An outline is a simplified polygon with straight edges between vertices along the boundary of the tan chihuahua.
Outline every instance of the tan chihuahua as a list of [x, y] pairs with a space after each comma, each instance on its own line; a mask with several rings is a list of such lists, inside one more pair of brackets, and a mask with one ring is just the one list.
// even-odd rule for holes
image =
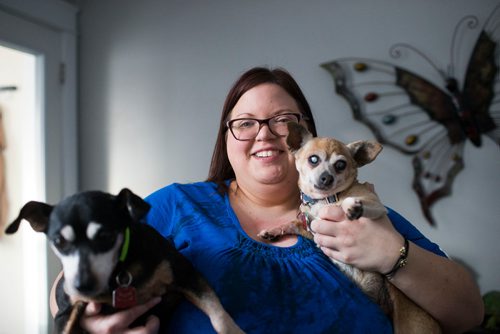
[[[357, 168], [369, 163], [375, 159], [382, 149], [382, 145], [373, 141], [357, 141], [347, 145], [333, 138], [313, 138], [312, 134], [301, 125], [294, 123], [288, 123], [289, 133], [287, 140], [287, 144], [296, 161], [296, 167], [299, 173], [299, 187], [301, 191], [302, 202], [301, 209], [303, 219], [286, 224], [273, 229], [261, 231], [259, 237], [269, 240], [274, 240], [288, 234], [299, 234], [310, 239], [314, 239], [309, 224], [317, 216], [320, 209], [324, 206], [333, 203], [342, 207], [348, 219], [353, 220], [363, 217], [374, 219], [380, 218], [387, 213], [386, 209], [367, 183], [359, 183], [357, 179]], [[395, 333], [441, 333], [438, 323], [427, 313], [405, 296], [402, 292], [392, 285], [384, 275], [373, 272], [363, 271], [345, 263], [332, 259], [333, 262], [391, 317]], [[408, 249], [407, 244], [404, 250], [405, 256]]]

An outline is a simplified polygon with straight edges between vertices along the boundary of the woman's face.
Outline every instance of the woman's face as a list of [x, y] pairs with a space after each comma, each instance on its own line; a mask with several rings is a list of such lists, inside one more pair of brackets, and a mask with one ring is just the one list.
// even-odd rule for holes
[[[228, 129], [227, 136], [227, 154], [239, 184], [250, 182], [256, 182], [264, 184], [276, 184], [284, 182], [296, 184], [298, 176], [293, 157], [288, 151], [285, 137], [279, 137], [270, 132], [268, 125], [262, 125], [255, 139], [247, 141], [239, 141], [235, 139]], [[297, 103], [284, 89], [277, 85], [265, 83], [254, 87], [241, 96], [231, 112], [229, 119], [244, 118], [266, 119], [283, 113], [300, 113]]]

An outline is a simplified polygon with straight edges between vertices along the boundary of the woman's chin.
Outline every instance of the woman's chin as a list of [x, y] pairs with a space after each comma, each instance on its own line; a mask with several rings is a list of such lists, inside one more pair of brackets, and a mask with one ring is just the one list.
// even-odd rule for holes
[[255, 179], [259, 182], [263, 184], [267, 184], [269, 185], [276, 184], [280, 184], [287, 180], [287, 174], [281, 169], [277, 169], [279, 170], [270, 171], [272, 170], [264, 171], [260, 170], [256, 175]]

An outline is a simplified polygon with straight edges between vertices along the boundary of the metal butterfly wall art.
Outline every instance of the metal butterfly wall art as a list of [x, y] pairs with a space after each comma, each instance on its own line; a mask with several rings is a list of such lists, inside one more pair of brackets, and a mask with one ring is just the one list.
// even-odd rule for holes
[[439, 68], [425, 54], [409, 44], [399, 43], [392, 46], [389, 53], [392, 58], [401, 58], [403, 51], [416, 54], [435, 69], [443, 81], [439, 83], [434, 83], [407, 69], [389, 62], [355, 57], [337, 59], [321, 65], [333, 76], [336, 92], [348, 101], [355, 119], [365, 124], [372, 130], [378, 141], [413, 157], [412, 163], [414, 171], [413, 188], [417, 194], [424, 214], [431, 225], [436, 225], [430, 209], [432, 205], [438, 200], [451, 194], [451, 188], [455, 177], [464, 167], [463, 153], [465, 144], [469, 142], [477, 147], [481, 147], [484, 137], [489, 137], [500, 146], [500, 84], [498, 75], [500, 30], [500, 6], [497, 6], [482, 26], [467, 64], [462, 85], [459, 81], [456, 72], [457, 39], [469, 30], [476, 30], [480, 24], [476, 16], [469, 15], [464, 17], [456, 25], [451, 44], [450, 63], [446, 71]]

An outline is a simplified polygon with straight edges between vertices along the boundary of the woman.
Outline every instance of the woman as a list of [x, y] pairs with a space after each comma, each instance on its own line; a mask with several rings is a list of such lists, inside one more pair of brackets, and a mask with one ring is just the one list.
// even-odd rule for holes
[[[403, 218], [389, 209], [389, 217], [374, 221], [363, 218], [349, 222], [341, 209], [335, 206], [326, 207], [312, 224], [318, 249], [312, 241], [295, 236], [288, 236], [276, 242], [266, 242], [256, 237], [259, 231], [272, 228], [296, 218], [300, 202], [297, 184], [298, 175], [291, 155], [287, 153], [283, 124], [290, 121], [303, 123], [316, 136], [315, 126], [309, 106], [300, 89], [288, 73], [280, 69], [255, 68], [244, 73], [231, 89], [224, 105], [218, 136], [207, 182], [169, 185], [146, 198], [153, 207], [146, 220], [166, 237], [171, 237], [180, 251], [200, 270], [217, 292], [224, 306], [243, 330], [249, 333], [321, 333], [392, 332], [392, 327], [388, 318], [332, 264], [328, 257], [343, 261], [363, 269], [384, 273], [390, 272], [397, 260], [405, 236], [410, 240], [408, 264], [393, 276], [392, 283], [439, 321], [445, 332], [461, 332], [480, 323], [483, 315], [483, 305], [477, 286], [465, 269], [445, 257], [443, 253]], [[99, 305], [90, 304], [82, 324], [90, 332], [123, 332], [136, 316], [154, 305], [155, 301], [109, 316], [98, 315]], [[212, 331], [208, 318], [187, 302], [180, 305], [171, 318], [170, 327], [173, 333], [204, 333]], [[133, 329], [130, 333], [156, 333], [158, 319], [152, 317], [146, 326]]]

